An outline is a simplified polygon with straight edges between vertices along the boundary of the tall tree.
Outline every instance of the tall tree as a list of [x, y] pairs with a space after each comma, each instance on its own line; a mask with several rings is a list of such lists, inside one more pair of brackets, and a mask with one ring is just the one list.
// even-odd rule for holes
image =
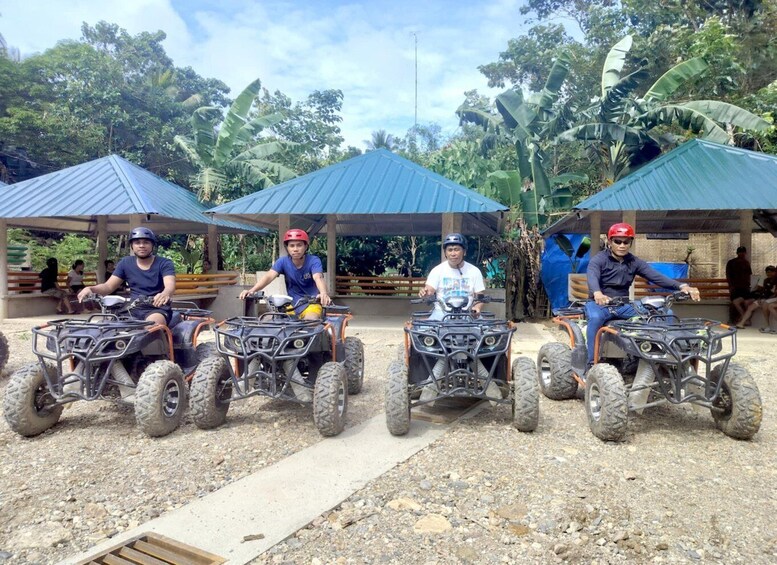
[[387, 133], [385, 130], [381, 129], [372, 132], [370, 140], [364, 140], [368, 151], [374, 150], [382, 148], [392, 151], [396, 150], [398, 147], [398, 142], [394, 135]]

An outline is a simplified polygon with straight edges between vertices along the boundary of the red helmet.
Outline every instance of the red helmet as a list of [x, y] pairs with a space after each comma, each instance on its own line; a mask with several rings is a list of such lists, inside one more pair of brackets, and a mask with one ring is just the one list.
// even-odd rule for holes
[[635, 231], [633, 227], [629, 224], [625, 223], [617, 223], [612, 225], [609, 229], [607, 237], [610, 239], [618, 236], [622, 237], [635, 238]]
[[284, 245], [291, 241], [302, 241], [309, 245], [309, 237], [307, 233], [303, 230], [299, 229], [289, 229], [285, 234], [283, 240]]

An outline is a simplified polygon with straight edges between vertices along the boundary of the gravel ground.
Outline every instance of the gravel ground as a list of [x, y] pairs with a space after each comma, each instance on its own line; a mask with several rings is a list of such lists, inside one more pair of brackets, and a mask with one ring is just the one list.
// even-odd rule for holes
[[[509, 407], [489, 407], [454, 425], [441, 439], [351, 496], [348, 500], [256, 559], [254, 563], [526, 563], [567, 562], [593, 563], [670, 562], [777, 563], [777, 530], [772, 519], [777, 512], [776, 424], [769, 408], [777, 396], [771, 338], [754, 336], [749, 345], [740, 339], [739, 362], [747, 366], [757, 380], [766, 409], [761, 431], [752, 442], [733, 441], [716, 430], [710, 415], [685, 407], [658, 407], [631, 421], [625, 443], [602, 443], [589, 433], [582, 402], [541, 400], [540, 426], [534, 434], [522, 434], [511, 427]], [[0, 563], [52, 563], [225, 485], [321, 440], [307, 408], [257, 398], [234, 404], [224, 427], [205, 433], [188, 421], [174, 434], [154, 441], [137, 431], [132, 411], [105, 403], [76, 403], [53, 429], [34, 439], [20, 438], [0, 422]], [[382, 412], [384, 373], [401, 339], [401, 331], [352, 330], [365, 343], [367, 366], [364, 390], [349, 405], [349, 427]], [[9, 373], [31, 360], [28, 330], [5, 322], [2, 328], [12, 346]], [[0, 379], [0, 396], [8, 380]]]

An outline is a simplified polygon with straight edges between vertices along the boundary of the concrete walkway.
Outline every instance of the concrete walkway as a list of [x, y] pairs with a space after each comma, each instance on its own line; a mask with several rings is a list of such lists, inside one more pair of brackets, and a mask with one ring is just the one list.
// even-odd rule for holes
[[[246, 563], [306, 525], [318, 516], [334, 507], [373, 480], [424, 448], [445, 433], [447, 427], [414, 420], [409, 435], [397, 438], [388, 434], [385, 423], [385, 415], [381, 413], [364, 423], [347, 430], [337, 437], [322, 440], [314, 445], [204, 497], [106, 541], [82, 554], [63, 560], [62, 564], [72, 564], [146, 532], [154, 532], [226, 558], [230, 565]], [[251, 536], [251, 541], [243, 541], [246, 536]]]

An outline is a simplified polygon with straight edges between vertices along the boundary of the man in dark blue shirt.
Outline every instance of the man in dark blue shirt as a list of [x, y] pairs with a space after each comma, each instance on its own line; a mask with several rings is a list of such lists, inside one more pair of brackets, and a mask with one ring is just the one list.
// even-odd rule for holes
[[638, 314], [630, 304], [611, 309], [606, 306], [612, 298], [629, 296], [629, 288], [638, 274], [653, 284], [689, 293], [693, 300], [699, 301], [699, 289], [678, 282], [662, 274], [642, 260], [629, 252], [635, 233], [631, 225], [624, 223], [612, 225], [608, 231], [608, 247], [592, 258], [588, 265], [587, 276], [589, 299], [585, 307], [587, 319], [586, 340], [588, 352], [588, 366], [594, 363], [594, 348], [597, 333], [606, 322], [613, 319], [628, 319]]
[[171, 302], [175, 289], [175, 272], [174, 265], [170, 259], [157, 256], [153, 253], [156, 242], [155, 234], [149, 228], [139, 227], [131, 231], [129, 241], [134, 256], [128, 256], [121, 259], [109, 279], [104, 283], [85, 288], [78, 293], [79, 302], [91, 294], [107, 295], [113, 293], [126, 281], [130, 288], [130, 297], [134, 299], [144, 297], [152, 297], [153, 301], [151, 305], [142, 305], [132, 309], [131, 314], [135, 319], [150, 320], [161, 325], [168, 325], [172, 316]]
[[283, 242], [288, 254], [278, 259], [271, 268], [251, 289], [241, 292], [240, 299], [245, 299], [248, 295], [263, 289], [280, 274], [284, 274], [288, 294], [296, 302], [305, 297], [316, 295], [319, 299], [320, 304], [308, 304], [304, 303], [296, 307], [296, 312], [299, 317], [305, 319], [321, 319], [323, 312], [322, 306], [329, 306], [331, 302], [323, 275], [323, 267], [321, 261], [317, 256], [308, 254], [309, 236], [303, 229], [290, 229], [285, 233]]

